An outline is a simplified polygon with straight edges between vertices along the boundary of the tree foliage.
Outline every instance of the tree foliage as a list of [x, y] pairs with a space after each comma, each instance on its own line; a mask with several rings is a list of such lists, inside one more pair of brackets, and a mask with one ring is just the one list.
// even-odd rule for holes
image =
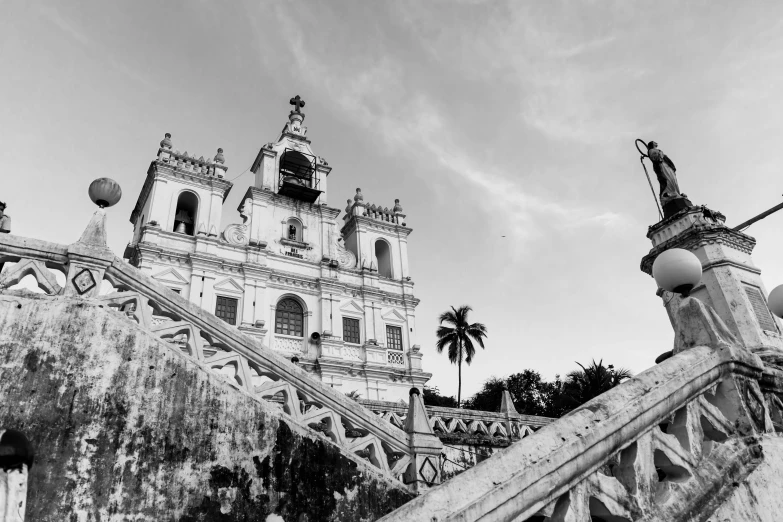
[[587, 402], [631, 377], [631, 373], [624, 368], [615, 369], [613, 365], [603, 366], [602, 361], [594, 362], [586, 367], [577, 363], [581, 369], [570, 372], [563, 381], [557, 375], [554, 381], [549, 382], [542, 379], [539, 373], [533, 370], [523, 370], [504, 379], [493, 377], [487, 380], [480, 391], [465, 401], [464, 407], [468, 409], [497, 412], [500, 408], [504, 386], [508, 388], [515, 408], [519, 413], [557, 418]]
[[[446, 348], [450, 363], [458, 365], [458, 384], [457, 405], [461, 404], [461, 366], [463, 361], [470, 365], [476, 352], [474, 341], [484, 348], [484, 339], [487, 335], [487, 327], [481, 323], [468, 323], [468, 315], [472, 308], [466, 304], [457, 309], [451, 306], [451, 311], [443, 312], [439, 318], [440, 325], [436, 333], [438, 339], [436, 346], [438, 353], [442, 353]], [[448, 324], [453, 326], [443, 326], [444, 322]]]
[[562, 414], [558, 408], [558, 399], [562, 385], [558, 377], [554, 382], [547, 382], [542, 379], [539, 373], [533, 370], [523, 370], [504, 379], [493, 377], [487, 380], [480, 391], [465, 401], [464, 407], [468, 409], [488, 411], [498, 411], [500, 407], [504, 385], [508, 388], [515, 408], [519, 413], [551, 417], [556, 417]]
[[440, 394], [438, 387], [434, 387], [430, 388], [425, 386], [423, 390], [423, 396], [424, 404], [428, 406], [446, 407], [457, 408], [457, 402], [454, 396], [445, 396]]
[[591, 364], [586, 367], [579, 363], [581, 370], [576, 370], [569, 373], [564, 381], [561, 399], [564, 408], [569, 411], [585, 403], [618, 385], [632, 376], [629, 370], [622, 368], [615, 369], [613, 365], [604, 366], [602, 359], [597, 363], [593, 360]]

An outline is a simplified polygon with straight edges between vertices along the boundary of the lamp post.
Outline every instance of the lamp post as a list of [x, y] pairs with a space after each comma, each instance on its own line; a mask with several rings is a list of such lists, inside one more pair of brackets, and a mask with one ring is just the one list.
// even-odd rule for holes
[[101, 209], [115, 205], [121, 199], [122, 193], [120, 186], [117, 182], [109, 178], [100, 178], [93, 181], [88, 188], [88, 194], [91, 200]]
[[[669, 292], [680, 294], [683, 298], [687, 298], [694, 287], [701, 281], [702, 273], [702, 265], [698, 258], [690, 251], [678, 248], [673, 248], [663, 252], [655, 259], [652, 269], [653, 276], [659, 288]], [[666, 351], [655, 359], [657, 365], [673, 356], [673, 351]]]
[[780, 285], [775, 288], [769, 293], [768, 302], [768, 306], [770, 310], [774, 315], [778, 317], [783, 318], [783, 285]]
[[667, 291], [680, 294], [684, 297], [688, 297], [692, 289], [700, 282], [702, 274], [702, 265], [698, 258], [690, 251], [678, 248], [673, 248], [663, 252], [655, 259], [652, 269], [653, 276], [659, 287]]

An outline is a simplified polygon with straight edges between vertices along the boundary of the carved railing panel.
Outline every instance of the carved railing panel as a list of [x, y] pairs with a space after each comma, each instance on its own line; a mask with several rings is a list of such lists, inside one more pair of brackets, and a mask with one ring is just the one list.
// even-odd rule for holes
[[[533, 434], [537, 430], [555, 420], [550, 418], [517, 414], [513, 414], [508, 417], [501, 413], [487, 412], [453, 408], [435, 407], [429, 406], [427, 409], [429, 424], [438, 435], [446, 435], [460, 433], [505, 439], [517, 439], [526, 437]], [[402, 428], [406, 417], [406, 408], [398, 403], [381, 401], [361, 400], [359, 402], [374, 412], [381, 418], [393, 425]], [[514, 435], [509, 437], [508, 426]]]
[[301, 353], [303, 350], [303, 338], [285, 336], [278, 334], [273, 337], [273, 348], [279, 351], [289, 353]]
[[[68, 285], [77, 285], [69, 278], [63, 287], [52, 270], [67, 275], [73, 270], [88, 271], [86, 283], [70, 293], [93, 299], [158, 336], [174, 349], [204, 365], [236, 387], [244, 389], [259, 399], [268, 401], [297, 422], [322, 434], [358, 457], [368, 460], [381, 471], [400, 479], [411, 459], [407, 436], [398, 426], [387, 423], [345, 396], [313, 380], [303, 370], [179, 295], [102, 249], [93, 252], [79, 243], [70, 247], [12, 236], [0, 237], [0, 262], [7, 263], [0, 276], [0, 291], [10, 288], [27, 276], [33, 276], [39, 289], [50, 295], [64, 295]], [[288, 352], [301, 351], [303, 340], [276, 337], [277, 347]]]
[[405, 362], [404, 356], [402, 352], [391, 350], [387, 350], [387, 358], [388, 364], [395, 366], [404, 366]]

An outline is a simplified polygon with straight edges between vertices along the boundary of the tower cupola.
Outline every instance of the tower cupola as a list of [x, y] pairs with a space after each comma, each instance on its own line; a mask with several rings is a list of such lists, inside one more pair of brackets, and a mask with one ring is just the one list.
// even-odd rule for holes
[[250, 170], [256, 175], [256, 188], [273, 191], [283, 196], [308, 203], [326, 203], [326, 178], [331, 170], [326, 161], [314, 154], [310, 146], [311, 142], [306, 138], [307, 128], [302, 125], [305, 115], [301, 110], [305, 105], [305, 101], [298, 95], [290, 99], [290, 104], [294, 106], [276, 143], [269, 143], [262, 147]]

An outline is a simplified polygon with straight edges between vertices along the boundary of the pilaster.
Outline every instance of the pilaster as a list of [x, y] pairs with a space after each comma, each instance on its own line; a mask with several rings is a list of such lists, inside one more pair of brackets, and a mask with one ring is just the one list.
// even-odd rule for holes
[[422, 493], [440, 483], [441, 457], [443, 445], [430, 426], [427, 413], [418, 388], [412, 388], [410, 392], [407, 416], [405, 422], [404, 429], [407, 434], [411, 456], [411, 461], [404, 475], [404, 482], [408, 485], [417, 493]]

